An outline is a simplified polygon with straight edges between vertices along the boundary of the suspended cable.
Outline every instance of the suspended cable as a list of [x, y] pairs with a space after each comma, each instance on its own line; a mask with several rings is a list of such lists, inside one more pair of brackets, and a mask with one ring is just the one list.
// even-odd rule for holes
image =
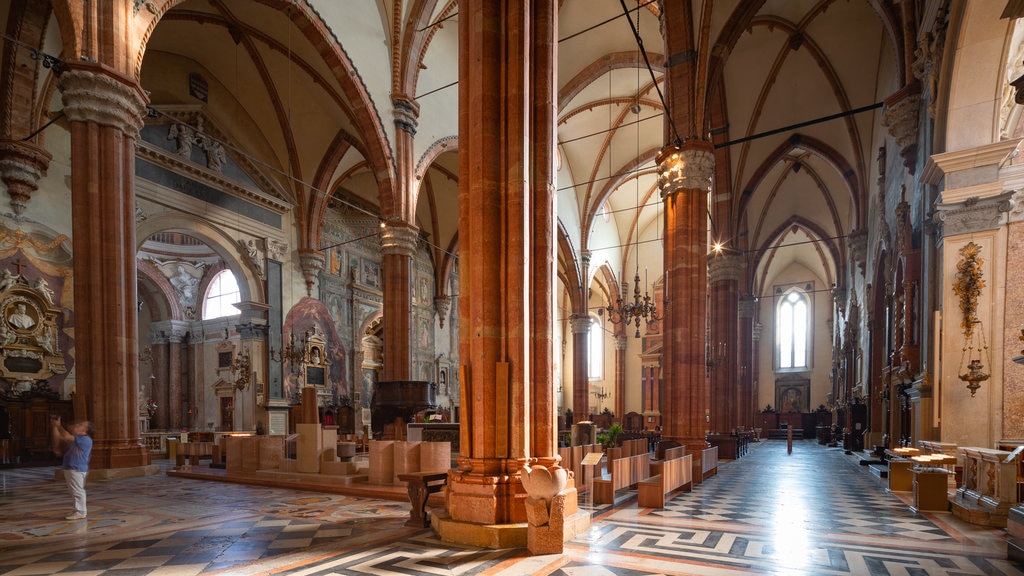
[[620, 0], [621, 6], [632, 31], [638, 47], [651, 78], [654, 87], [662, 104], [669, 122], [675, 141], [681, 141], [673, 116], [669, 114], [669, 110], [657, 80], [654, 73], [637, 27], [629, 17], [629, 11], [624, 0]]

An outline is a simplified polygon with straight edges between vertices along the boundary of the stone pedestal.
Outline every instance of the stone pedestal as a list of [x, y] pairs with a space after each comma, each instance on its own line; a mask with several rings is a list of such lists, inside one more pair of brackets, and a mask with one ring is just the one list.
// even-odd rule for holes
[[320, 470], [320, 456], [322, 449], [322, 440], [320, 424], [301, 423], [296, 425], [296, 431], [298, 435], [296, 442], [296, 466], [298, 472], [317, 474]]
[[527, 533], [527, 547], [531, 554], [563, 554], [564, 543], [588, 530], [590, 526], [590, 513], [578, 510], [577, 490], [573, 487], [563, 490], [551, 499], [550, 508], [545, 500], [526, 497], [526, 510], [528, 522]]
[[579, 446], [592, 444], [596, 444], [596, 426], [590, 422], [581, 422], [572, 425], [571, 432], [571, 442], [573, 446]]
[[420, 446], [420, 454], [419, 471], [436, 471], [447, 470], [452, 467], [451, 458], [451, 447], [449, 443], [445, 442], [423, 442]]
[[926, 510], [945, 511], [950, 507], [947, 496], [948, 472], [943, 469], [922, 468], [914, 470], [913, 494], [914, 510]]
[[383, 441], [371, 440], [369, 454], [369, 482], [372, 484], [391, 484], [395, 476], [394, 459], [395, 461], [395, 441]]
[[894, 459], [889, 461], [888, 472], [889, 491], [912, 491], [914, 482], [912, 470], [915, 462], [908, 460], [900, 460]]

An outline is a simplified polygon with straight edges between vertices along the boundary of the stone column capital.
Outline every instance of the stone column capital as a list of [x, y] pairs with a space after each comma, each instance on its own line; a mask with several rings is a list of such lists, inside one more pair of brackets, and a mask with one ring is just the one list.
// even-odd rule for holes
[[744, 266], [744, 260], [742, 254], [725, 252], [718, 254], [709, 254], [708, 259], [708, 279], [709, 283], [714, 283], [722, 281], [739, 281], [741, 277]]
[[242, 340], [260, 340], [266, 338], [268, 331], [268, 327], [266, 323], [256, 322], [248, 322], [235, 325], [235, 330], [239, 333]]
[[34, 191], [38, 189], [38, 181], [45, 176], [52, 156], [49, 152], [33, 143], [9, 140], [2, 140], [0, 144], [0, 178], [7, 187], [8, 194], [11, 198], [11, 205], [15, 214], [22, 214], [26, 204]]
[[933, 215], [933, 221], [939, 225], [939, 236], [943, 238], [953, 236], [996, 229], [1003, 224], [1011, 211], [1015, 209], [1014, 191], [1008, 191], [997, 195], [983, 198], [973, 197], [961, 202], [943, 203], [936, 203]]
[[626, 350], [629, 338], [624, 335], [619, 335], [614, 337], [614, 343], [616, 351], [622, 351]]
[[589, 332], [592, 323], [589, 316], [577, 316], [570, 317], [570, 323], [571, 331], [574, 335], [579, 334], [585, 334]]
[[382, 253], [386, 255], [401, 255], [409, 257], [413, 257], [416, 251], [419, 239], [418, 230], [414, 227], [403, 222], [386, 222], [381, 235], [381, 239]]
[[139, 132], [143, 125], [148, 101], [145, 94], [137, 84], [98, 68], [73, 68], [63, 72], [58, 78], [58, 86], [61, 92], [65, 115], [71, 122], [93, 122], [100, 125], [115, 127], [133, 139], [137, 139]]
[[711, 188], [711, 180], [714, 170], [714, 155], [713, 146], [710, 142], [693, 139], [679, 145], [671, 144], [664, 147], [658, 155], [656, 159], [658, 170], [658, 183], [662, 198], [666, 198], [681, 190], [698, 190], [706, 193]]
[[419, 104], [413, 99], [405, 95], [397, 94], [392, 96], [393, 116], [396, 127], [415, 136], [418, 125]]

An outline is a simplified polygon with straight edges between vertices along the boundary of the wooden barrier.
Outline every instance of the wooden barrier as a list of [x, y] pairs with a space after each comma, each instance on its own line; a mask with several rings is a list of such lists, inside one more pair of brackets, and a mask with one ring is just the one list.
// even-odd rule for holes
[[589, 490], [589, 486], [593, 476], [593, 466], [583, 466], [582, 462], [586, 455], [593, 452], [601, 452], [603, 448], [598, 444], [589, 444], [567, 447], [562, 447], [557, 450], [561, 459], [559, 465], [564, 468], [573, 472], [576, 487], [578, 492], [582, 493]]
[[638, 483], [638, 506], [648, 508], [664, 508], [667, 495], [679, 489], [691, 490], [693, 481], [692, 470], [693, 470], [692, 455], [685, 455], [672, 458], [660, 462], [660, 473]]
[[643, 454], [611, 460], [607, 463], [610, 479], [598, 478], [593, 479], [593, 500], [595, 504], [614, 504], [614, 495], [618, 490], [635, 486], [638, 482], [647, 478], [650, 471], [650, 453], [644, 452]]
[[700, 457], [701, 469], [701, 481], [717, 474], [718, 462], [718, 447], [711, 447], [701, 451]]

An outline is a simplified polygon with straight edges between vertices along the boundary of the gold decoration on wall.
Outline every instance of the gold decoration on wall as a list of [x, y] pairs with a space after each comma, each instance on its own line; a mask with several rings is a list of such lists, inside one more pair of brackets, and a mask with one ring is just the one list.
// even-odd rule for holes
[[981, 247], [973, 242], [970, 242], [959, 251], [961, 258], [957, 265], [957, 271], [953, 288], [960, 299], [960, 307], [963, 317], [961, 321], [961, 327], [964, 331], [965, 339], [969, 339], [973, 336], [974, 327], [977, 322], [977, 312], [978, 298], [985, 283], [982, 277], [981, 267], [984, 261], [979, 256]]
[[981, 320], [977, 317], [978, 299], [985, 285], [981, 269], [984, 261], [980, 256], [981, 246], [969, 241], [959, 252], [960, 257], [953, 287], [954, 292], [960, 299], [959, 305], [962, 313], [961, 327], [964, 334], [964, 342], [958, 378], [965, 382], [973, 398], [980, 387], [980, 383], [989, 379], [990, 374], [984, 371], [985, 365], [981, 356], [988, 362], [988, 351]]

